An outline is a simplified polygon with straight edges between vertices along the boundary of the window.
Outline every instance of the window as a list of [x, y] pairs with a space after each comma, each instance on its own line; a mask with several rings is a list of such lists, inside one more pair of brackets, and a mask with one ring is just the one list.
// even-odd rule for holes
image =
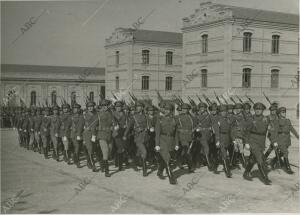
[[115, 57], [116, 63], [115, 61], [117, 67], [119, 64], [119, 59], [120, 55], [119, 57], [119, 51], [116, 51], [116, 56], [115, 54], [116, 59]]
[[165, 85], [165, 87], [166, 85], [165, 90], [168, 91], [172, 90], [172, 82], [173, 78], [171, 77], [166, 77]]
[[207, 86], [207, 69], [202, 69], [201, 71], [201, 75], [202, 79], [201, 77], [202, 83], [201, 81], [202, 86], [201, 84], [202, 88], [206, 88]]
[[74, 90], [71, 94], [71, 105], [72, 107], [75, 103], [76, 105], [76, 93]]
[[30, 96], [31, 100], [30, 104], [32, 105], [36, 105], [36, 91], [31, 91], [31, 98]]
[[102, 95], [102, 98], [105, 98], [105, 86], [101, 86], [100, 91], [100, 95]]
[[249, 88], [251, 85], [251, 69], [247, 68], [246, 68], [244, 69], [243, 70], [242, 83], [242, 87], [247, 88]]
[[299, 89], [299, 87], [300, 75], [299, 71], [297, 71], [296, 80], [297, 78], [296, 82], [297, 80], [297, 89]]
[[149, 90], [149, 76], [142, 76], [142, 90]]
[[272, 51], [271, 49], [272, 54], [278, 54], [279, 52], [279, 42], [280, 36], [278, 35], [272, 35]]
[[208, 50], [208, 35], [206, 34], [204, 35], [202, 35], [202, 52], [203, 54], [207, 54]]
[[172, 65], [173, 52], [169, 51], [167, 52], [166, 53], [166, 65]]
[[278, 88], [279, 82], [279, 70], [275, 69], [274, 69], [272, 70], [271, 71], [271, 88]]
[[142, 50], [142, 63], [145, 64], [149, 64], [149, 50]]
[[248, 32], [246, 32], [244, 33], [243, 42], [243, 52], [250, 52], [251, 50], [251, 41], [252, 33]]
[[115, 81], [115, 89], [118, 90], [119, 90], [119, 76], [116, 76]]
[[51, 105], [53, 106], [57, 104], [57, 95], [56, 91], [52, 91], [51, 94]]
[[94, 101], [94, 92], [90, 92], [89, 95], [89, 99], [90, 101]]

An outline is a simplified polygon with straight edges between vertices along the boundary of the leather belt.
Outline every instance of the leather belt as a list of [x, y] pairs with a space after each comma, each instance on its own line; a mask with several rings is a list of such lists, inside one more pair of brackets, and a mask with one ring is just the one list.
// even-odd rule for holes
[[260, 133], [252, 131], [249, 133], [257, 135], [263, 136], [267, 135], [264, 133]]

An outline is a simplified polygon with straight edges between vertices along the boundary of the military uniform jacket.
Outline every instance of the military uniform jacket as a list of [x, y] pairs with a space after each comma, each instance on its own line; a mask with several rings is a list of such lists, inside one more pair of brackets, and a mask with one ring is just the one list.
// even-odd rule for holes
[[53, 115], [52, 117], [51, 115], [51, 119], [50, 132], [51, 136], [55, 136], [56, 133], [60, 138], [60, 127], [61, 123], [60, 116], [58, 115]]
[[61, 124], [60, 129], [61, 135], [62, 137], [67, 136], [65, 137], [70, 138], [70, 134], [71, 130], [72, 122], [71, 114], [69, 113], [63, 113], [61, 116]]
[[20, 128], [22, 131], [22, 123], [24, 119], [22, 115], [19, 115], [19, 117], [17, 121], [17, 127], [20, 132]]
[[279, 118], [275, 123], [278, 130], [278, 144], [289, 146], [291, 145], [290, 131], [291, 132], [295, 135], [295, 136], [298, 140], [299, 138], [299, 136], [297, 132], [293, 126], [292, 125], [290, 120], [285, 118]]
[[34, 125], [34, 131], [36, 132], [40, 132], [40, 129], [42, 121], [43, 116], [39, 115], [37, 115], [36, 117], [35, 115], [34, 122], [35, 122]]
[[23, 132], [29, 132], [29, 117], [27, 116], [26, 115], [23, 119], [22, 124], [22, 128]]
[[78, 137], [76, 136], [82, 137], [83, 130], [84, 126], [84, 119], [82, 114], [78, 113], [77, 114], [73, 114], [71, 117], [72, 121], [71, 130], [71, 138], [75, 140]]
[[212, 122], [210, 114], [206, 111], [204, 112], [199, 114], [197, 117], [196, 136], [201, 138], [203, 140], [207, 140], [211, 138], [212, 126]]
[[40, 131], [42, 136], [49, 136], [50, 134], [51, 117], [52, 116], [44, 116], [42, 120]]
[[35, 128], [34, 123], [35, 123], [34, 118], [36, 116], [29, 116], [29, 130], [30, 132], [34, 132], [34, 126]]
[[83, 132], [83, 142], [86, 143], [91, 141], [92, 135], [96, 135], [97, 133], [96, 125], [98, 120], [97, 118], [97, 114], [93, 111], [94, 112], [89, 112], [89, 111], [83, 114], [84, 121]]
[[148, 115], [146, 116], [147, 122], [148, 134], [151, 136], [155, 136], [155, 129], [156, 121], [158, 117], [157, 115], [152, 115], [154, 116]]
[[128, 119], [123, 111], [119, 112], [115, 111], [113, 114], [113, 124], [114, 128], [116, 126], [120, 127], [117, 129], [119, 130], [113, 129], [113, 137], [122, 138], [127, 127], [128, 121]]
[[230, 145], [231, 141], [231, 135], [230, 137], [231, 130], [232, 120], [226, 116], [225, 117], [221, 116], [219, 116], [218, 119], [213, 122], [213, 129], [215, 133], [216, 141], [218, 141], [223, 145], [226, 147], [227, 147]]
[[239, 113], [241, 114], [235, 115], [232, 118], [231, 132], [231, 136], [232, 140], [234, 140], [238, 138], [243, 140], [244, 142], [245, 140], [245, 134], [247, 127], [247, 122], [245, 116], [244, 117], [243, 113]]
[[134, 138], [135, 142], [140, 143], [144, 143], [148, 137], [147, 138], [148, 132], [147, 134], [148, 126], [147, 122], [148, 123], [146, 115], [144, 113], [140, 112], [141, 113], [137, 113], [133, 114], [128, 123], [128, 125], [124, 134], [124, 136], [127, 136], [128, 132], [132, 129], [134, 134]]
[[177, 116], [176, 115], [176, 120], [177, 128], [176, 133], [177, 131], [177, 136], [176, 140], [179, 141], [179, 142], [175, 144], [178, 145], [179, 143], [180, 141], [181, 145], [186, 145], [187, 145], [187, 147], [192, 140], [193, 138], [193, 133], [194, 129], [197, 124], [197, 122], [195, 118], [189, 114], [181, 114]]
[[95, 125], [95, 129], [97, 129], [97, 138], [101, 140], [105, 140], [108, 142], [110, 142], [112, 138], [112, 132], [114, 124], [114, 118], [112, 112], [108, 110], [109, 111], [100, 111], [96, 116], [97, 121]]
[[264, 150], [265, 146], [265, 141], [268, 130], [269, 128], [271, 142], [277, 142], [277, 131], [275, 127], [271, 127], [270, 125], [270, 121], [267, 117], [262, 115], [260, 116], [255, 116], [254, 114], [253, 118], [249, 124], [246, 131], [246, 143], [250, 143], [251, 148], [255, 148], [257, 149]]
[[161, 150], [164, 150], [168, 152], [173, 150], [175, 146], [176, 139], [176, 134], [177, 124], [174, 116], [172, 115], [170, 116], [161, 116], [157, 119], [155, 129], [156, 133], [155, 131], [156, 138], [155, 139], [155, 144], [156, 146], [160, 146]]

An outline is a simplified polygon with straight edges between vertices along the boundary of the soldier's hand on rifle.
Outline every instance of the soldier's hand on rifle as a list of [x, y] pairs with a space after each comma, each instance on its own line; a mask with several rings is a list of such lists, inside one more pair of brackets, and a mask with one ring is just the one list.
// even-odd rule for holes
[[125, 136], [124, 135], [122, 139], [125, 141], [127, 140], [127, 137]]
[[150, 132], [154, 132], [154, 128], [152, 126], [150, 129]]
[[179, 146], [177, 144], [175, 147], [176, 152], [179, 148]]
[[250, 145], [247, 143], [246, 142], [245, 147], [248, 151], [250, 149]]
[[155, 146], [155, 150], [158, 151], [160, 150], [160, 146]]
[[117, 125], [113, 127], [115, 128], [113, 129], [118, 130], [119, 129], [119, 125]]
[[220, 142], [218, 140], [216, 143], [216, 147], [220, 148], [218, 147], [220, 147]]
[[91, 141], [94, 142], [96, 141], [96, 136], [94, 135], [92, 135]]
[[274, 147], [278, 147], [278, 143], [276, 142], [274, 142], [273, 145]]
[[81, 140], [81, 137], [79, 136], [78, 135], [76, 139], [78, 140]]

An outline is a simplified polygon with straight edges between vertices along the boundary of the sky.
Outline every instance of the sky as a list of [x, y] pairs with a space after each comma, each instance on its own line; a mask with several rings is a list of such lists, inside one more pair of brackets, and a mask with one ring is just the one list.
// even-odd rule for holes
[[[188, 16], [193, 13], [195, 9], [200, 7], [200, 3], [206, 1], [200, 0], [100, 0], [96, 1], [20, 1], [16, 2], [12, 1], [1, 2], [1, 63], [64, 66], [103, 67], [105, 67], [105, 39], [111, 35], [115, 28], [120, 27], [132, 27], [132, 24], [138, 21], [139, 17], [143, 17], [148, 16], [144, 24], [140, 25], [140, 29], [180, 32], [182, 27], [182, 18]], [[298, 0], [215, 0], [215, 2], [224, 4], [289, 13], [299, 14], [299, 4]]]

